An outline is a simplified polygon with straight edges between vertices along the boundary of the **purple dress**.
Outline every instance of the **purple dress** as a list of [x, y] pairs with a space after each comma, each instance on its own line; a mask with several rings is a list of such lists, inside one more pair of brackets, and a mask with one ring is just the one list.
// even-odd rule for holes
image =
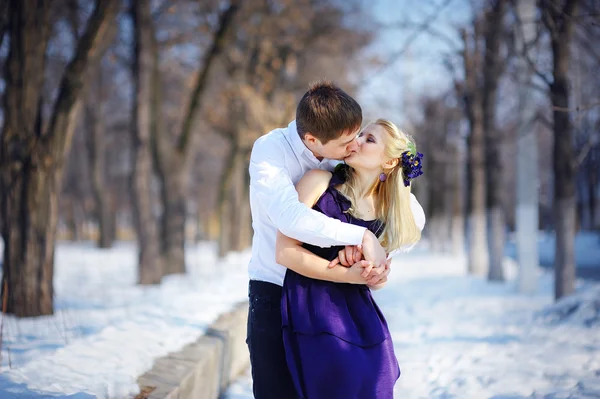
[[[282, 299], [282, 329], [287, 361], [296, 388], [300, 396], [305, 399], [393, 399], [393, 387], [400, 375], [400, 371], [385, 318], [374, 301], [369, 288], [364, 285], [336, 283], [308, 278], [288, 269], [284, 281]], [[355, 218], [345, 212], [350, 208], [350, 201], [333, 187], [345, 180], [346, 168], [336, 168], [328, 188], [312, 208], [326, 215], [345, 222], [366, 227], [378, 236], [383, 226], [379, 221], [366, 221]], [[322, 248], [304, 244], [305, 248], [325, 259], [333, 260], [343, 247]]]

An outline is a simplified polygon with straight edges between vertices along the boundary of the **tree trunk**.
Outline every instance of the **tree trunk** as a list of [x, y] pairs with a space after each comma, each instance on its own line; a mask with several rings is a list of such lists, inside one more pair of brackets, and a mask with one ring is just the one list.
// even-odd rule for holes
[[163, 211], [160, 221], [160, 232], [159, 236], [160, 242], [160, 258], [163, 265], [163, 275], [185, 274], [185, 225], [187, 213], [186, 200], [186, 180], [187, 173], [185, 165], [185, 154], [173, 149], [165, 131], [162, 115], [162, 100], [161, 89], [162, 81], [160, 71], [158, 47], [153, 35], [152, 101], [152, 145], [153, 163], [161, 184], [161, 201], [163, 205]]
[[193, 125], [202, 105], [202, 97], [207, 86], [209, 71], [221, 52], [228, 32], [233, 25], [233, 20], [239, 8], [239, 0], [230, 1], [229, 7], [220, 16], [212, 44], [206, 53], [203, 65], [197, 72], [196, 78], [182, 125], [182, 129], [175, 146], [171, 145], [166, 136], [162, 125], [161, 114], [161, 105], [162, 97], [160, 93], [161, 85], [158, 48], [153, 32], [152, 41], [153, 45], [152, 49], [154, 58], [152, 90], [153, 102], [153, 141], [154, 145], [153, 154], [158, 177], [161, 181], [161, 198], [163, 205], [163, 212], [160, 228], [160, 254], [164, 267], [164, 274], [185, 273], [185, 229], [187, 214], [186, 191], [187, 168], [185, 167], [190, 151], [190, 144]]
[[532, 70], [525, 58], [525, 43], [531, 43], [535, 38], [536, 33], [534, 24], [522, 22], [535, 20], [536, 8], [535, 3], [528, 0], [519, 0], [516, 11], [521, 23], [517, 46], [521, 54], [517, 61], [518, 76], [520, 77], [519, 84], [518, 103], [519, 115], [517, 146], [517, 187], [516, 234], [517, 256], [519, 265], [518, 272], [518, 289], [520, 293], [531, 294], [537, 291], [537, 274], [539, 259], [537, 243], [539, 219], [538, 211], [539, 207], [539, 197], [538, 186], [539, 182], [538, 163], [538, 145], [533, 123], [536, 111], [534, 99], [531, 94]]
[[573, 28], [573, 17], [578, 2], [574, 0], [567, 0], [563, 9], [557, 11], [555, 5], [546, 5], [544, 9], [546, 26], [551, 29], [551, 38], [553, 58], [553, 81], [550, 86], [551, 97], [553, 106], [554, 132], [553, 160], [554, 178], [554, 211], [556, 231], [555, 274], [555, 298], [557, 299], [575, 292], [575, 263], [574, 244], [576, 229], [576, 195], [575, 184], [576, 168], [573, 145], [573, 132], [568, 111], [569, 107], [569, 67], [570, 57], [569, 53]]
[[135, 48], [135, 56], [133, 69], [134, 81], [134, 96], [132, 137], [133, 143], [133, 168], [131, 178], [133, 213], [139, 248], [138, 263], [138, 283], [143, 284], [159, 284], [163, 274], [159, 254], [159, 245], [157, 224], [153, 209], [151, 184], [152, 180], [151, 127], [151, 95], [152, 73], [154, 61], [152, 51], [154, 37], [149, 0], [141, 0], [133, 3], [132, 8], [132, 17], [134, 26]]
[[30, 317], [53, 314], [53, 284], [54, 250], [58, 217], [58, 195], [62, 178], [62, 166], [69, 150], [74, 129], [74, 120], [80, 104], [78, 100], [82, 89], [86, 69], [98, 53], [98, 43], [116, 10], [116, 0], [99, 0], [88, 22], [85, 32], [77, 44], [72, 61], [66, 67], [50, 117], [46, 133], [42, 132], [42, 91], [44, 79], [44, 56], [49, 35], [49, 1], [29, 0], [14, 0], [9, 3], [9, 27], [10, 41], [5, 80], [6, 88], [4, 102], [5, 119], [0, 146], [0, 216], [4, 243], [2, 297], [7, 299], [5, 312], [14, 314], [19, 317]]
[[[218, 253], [219, 257], [224, 257], [232, 248], [233, 202], [232, 187], [235, 171], [235, 162], [226, 162], [219, 191], [219, 195], [217, 203], [219, 207], [219, 232]], [[229, 153], [226, 159], [233, 160], [235, 155], [238, 151], [237, 142], [233, 137], [236, 135], [232, 135]]]
[[251, 212], [249, 198], [249, 187], [250, 183], [249, 168], [249, 162], [250, 150], [245, 150], [242, 156], [242, 167], [239, 168], [242, 172], [242, 195], [239, 216], [239, 250], [243, 250], [250, 247], [252, 243], [252, 225]]
[[162, 227], [161, 248], [163, 251], [162, 257], [164, 264], [164, 274], [182, 274], [186, 272], [185, 263], [185, 226], [187, 213], [185, 183], [186, 173], [182, 173], [182, 169], [185, 169], [181, 162], [171, 160], [171, 165], [163, 176], [162, 197], [164, 208], [162, 219]]
[[499, 51], [500, 40], [504, 10], [504, 0], [495, 0], [492, 8], [487, 15], [485, 41], [486, 47], [483, 68], [484, 83], [482, 95], [483, 119], [483, 127], [485, 136], [486, 184], [487, 193], [486, 194], [488, 221], [488, 235], [489, 261], [488, 280], [503, 281], [504, 277], [502, 262], [504, 255], [506, 220], [505, 212], [503, 206], [503, 193], [505, 189], [502, 184], [503, 180], [503, 171], [500, 152], [502, 143], [495, 123], [497, 100], [497, 91], [498, 83], [501, 73], [501, 63]]
[[453, 255], [464, 255], [465, 251], [464, 234], [464, 225], [465, 221], [464, 208], [464, 192], [465, 188], [464, 181], [464, 157], [461, 152], [459, 146], [454, 146], [454, 159], [457, 161], [455, 167], [450, 168], [452, 175], [452, 214], [451, 229], [452, 251]]
[[234, 179], [235, 191], [235, 203], [233, 221], [233, 228], [232, 249], [236, 251], [241, 251], [245, 249], [249, 246], [248, 233], [248, 221], [251, 220], [249, 202], [249, 194], [248, 190], [249, 186], [248, 163], [246, 160], [247, 153], [243, 148], [239, 148], [235, 160], [235, 175]]
[[480, 92], [478, 85], [479, 48], [477, 44], [480, 33], [480, 21], [474, 23], [475, 31], [475, 41], [473, 53], [469, 52], [470, 47], [466, 32], [463, 32], [464, 49], [465, 85], [466, 83], [465, 103], [470, 129], [468, 141], [468, 151], [469, 167], [468, 167], [470, 195], [469, 232], [469, 254], [468, 269], [470, 273], [480, 276], [487, 276], [488, 266], [488, 256], [486, 238], [487, 229], [486, 216], [486, 184], [485, 161], [485, 148], [483, 124], [483, 116]]
[[[86, 120], [88, 136], [87, 145], [90, 162], [90, 180], [95, 204], [95, 216], [99, 228], [97, 242], [98, 247], [104, 249], [111, 248], [116, 237], [116, 208], [115, 200], [107, 184], [106, 150], [107, 146], [106, 139], [106, 131], [104, 111], [104, 105], [106, 101], [106, 92], [104, 88], [104, 78], [102, 64], [90, 71], [88, 79], [93, 83], [88, 92], [86, 104]], [[107, 48], [114, 39], [117, 31], [116, 26], [112, 26], [110, 30], [103, 39], [103, 49]]]
[[428, 173], [437, 179], [434, 184], [429, 184], [429, 214], [428, 212], [430, 238], [432, 251], [438, 253], [444, 252], [444, 248], [448, 237], [448, 228], [446, 216], [446, 207], [444, 199], [446, 190], [444, 177], [445, 173], [445, 165], [438, 160], [433, 159], [429, 159], [428, 168]]
[[92, 104], [90, 99], [86, 106], [86, 118], [89, 132], [88, 149], [90, 160], [91, 183], [96, 209], [96, 217], [99, 229], [98, 244], [98, 248], [111, 248], [115, 237], [115, 232], [116, 216], [110, 192], [105, 183], [105, 177], [104, 177], [106, 166], [105, 160], [106, 156], [105, 127], [101, 101], [100, 104]]
[[53, 314], [53, 287], [52, 282], [54, 259], [54, 244], [58, 211], [57, 206], [57, 181], [49, 167], [52, 160], [40, 158], [40, 151], [32, 152], [38, 138], [42, 135], [40, 109], [44, 70], [44, 58], [48, 37], [48, 16], [49, 2], [43, 2], [38, 6], [36, 1], [10, 1], [8, 15], [9, 52], [5, 72], [6, 91], [4, 97], [5, 116], [0, 153], [2, 176], [0, 189], [3, 236], [4, 241], [2, 298], [7, 300], [4, 311], [20, 317], [29, 317]]

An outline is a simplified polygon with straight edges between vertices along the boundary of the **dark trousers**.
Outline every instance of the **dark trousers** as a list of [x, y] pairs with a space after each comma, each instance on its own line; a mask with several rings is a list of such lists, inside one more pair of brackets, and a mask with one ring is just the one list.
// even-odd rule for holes
[[282, 333], [281, 303], [282, 287], [275, 284], [259, 281], [251, 280], [249, 284], [249, 310], [246, 342], [249, 348], [253, 383], [253, 391], [255, 399], [299, 399], [297, 394], [286, 362]]

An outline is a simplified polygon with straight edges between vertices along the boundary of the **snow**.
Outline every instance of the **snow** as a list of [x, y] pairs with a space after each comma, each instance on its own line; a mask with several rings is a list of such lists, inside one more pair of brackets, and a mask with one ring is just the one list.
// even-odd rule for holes
[[[576, 235], [575, 242], [575, 259], [578, 268], [595, 268], [600, 270], [600, 232], [582, 231]], [[554, 232], [538, 231], [538, 246], [539, 260], [541, 265], [552, 267], [554, 261], [556, 236]], [[505, 255], [516, 258], [516, 245], [514, 239], [515, 234], [511, 234], [508, 241]]]
[[[465, 275], [467, 260], [446, 255], [432, 255], [422, 251], [396, 256], [388, 285], [373, 294], [387, 319], [393, 339], [402, 374], [395, 388], [395, 397], [406, 399], [484, 398], [503, 399], [532, 398], [600, 398], [600, 330], [598, 323], [590, 324], [589, 319], [598, 320], [600, 313], [600, 285], [579, 281], [579, 294], [553, 305], [553, 276], [547, 272], [539, 271], [538, 293], [534, 295], [517, 294], [515, 262], [505, 262], [505, 269], [512, 280], [505, 283], [491, 283], [482, 279]], [[230, 387], [226, 399], [252, 399], [250, 376], [245, 375]], [[577, 302], [579, 311], [572, 311], [569, 318], [552, 316], [567, 303]]]
[[[552, 273], [539, 270], [538, 292], [531, 296], [516, 293], [516, 263], [507, 257], [504, 268], [511, 281], [504, 283], [492, 283], [466, 274], [465, 258], [430, 254], [424, 243], [410, 253], [395, 256], [388, 285], [374, 295], [387, 318], [403, 374], [396, 386], [396, 398], [446, 398], [501, 399], [534, 398], [600, 398], [600, 283], [579, 280], [577, 294], [554, 303]], [[0, 398], [128, 398], [137, 393], [136, 378], [152, 366], [153, 360], [194, 341], [218, 315], [247, 298], [247, 267], [250, 251], [230, 254], [224, 261], [217, 261], [214, 244], [202, 243], [187, 249], [189, 275], [167, 277], [161, 286], [136, 287], [135, 246], [123, 242], [109, 250], [95, 249], [92, 243], [65, 243], [59, 243], [56, 254], [55, 293], [55, 315], [31, 320], [3, 317], [2, 371], [0, 375]], [[252, 399], [250, 378], [247, 373], [229, 389], [226, 399]], [[592, 255], [578, 253], [578, 259], [594, 257], [600, 246], [591, 235], [577, 251], [589, 251]]]
[[56, 250], [55, 289], [55, 315], [31, 319], [19, 319], [9, 316], [3, 316], [2, 371], [0, 375], [0, 398], [72, 397], [77, 398], [126, 398], [138, 393], [136, 378], [152, 366], [153, 360], [196, 340], [219, 315], [247, 298], [247, 268], [250, 252], [232, 253], [222, 262], [217, 262], [215, 246], [206, 242], [187, 249], [188, 276], [168, 276], [160, 286], [144, 287], [136, 286], [136, 248], [131, 244], [121, 243], [111, 250], [95, 249], [92, 243], [60, 243]]

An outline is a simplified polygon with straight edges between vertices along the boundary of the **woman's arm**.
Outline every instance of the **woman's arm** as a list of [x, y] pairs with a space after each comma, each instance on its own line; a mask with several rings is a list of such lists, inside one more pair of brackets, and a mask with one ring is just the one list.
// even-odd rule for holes
[[[360, 284], [366, 284], [366, 279], [361, 274], [367, 275], [371, 268], [369, 261], [359, 261], [350, 268], [344, 267], [329, 267], [329, 261], [318, 256], [303, 247], [301, 242], [286, 236], [278, 231], [276, 243], [276, 262], [304, 276], [321, 280]], [[305, 174], [296, 186], [298, 193], [299, 200], [307, 206], [312, 207], [327, 188], [332, 174], [322, 170], [311, 170]]]
[[304, 276], [315, 279], [342, 283], [367, 284], [366, 279], [361, 275], [369, 269], [370, 262], [365, 260], [360, 261], [356, 263], [351, 267], [329, 267], [329, 261], [318, 256], [303, 247], [301, 243], [284, 235], [279, 230], [277, 234], [276, 253], [276, 262]]

